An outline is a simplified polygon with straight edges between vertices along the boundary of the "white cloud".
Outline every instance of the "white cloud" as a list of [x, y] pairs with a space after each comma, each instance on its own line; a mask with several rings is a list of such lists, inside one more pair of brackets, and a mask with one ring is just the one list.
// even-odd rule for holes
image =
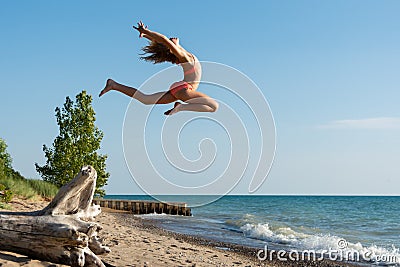
[[378, 118], [357, 119], [339, 120], [332, 121], [324, 125], [320, 125], [319, 128], [330, 129], [400, 129], [400, 118], [390, 117], [382, 117]]

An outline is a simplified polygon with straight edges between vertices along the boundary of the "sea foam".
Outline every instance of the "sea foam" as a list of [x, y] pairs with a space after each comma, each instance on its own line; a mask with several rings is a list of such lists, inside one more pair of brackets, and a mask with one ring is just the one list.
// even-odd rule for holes
[[307, 234], [295, 231], [289, 227], [283, 227], [271, 228], [268, 223], [263, 224], [259, 223], [255, 224], [247, 223], [240, 227], [240, 229], [246, 237], [262, 240], [272, 244], [280, 244], [288, 246], [288, 250], [309, 251], [315, 251], [315, 253], [324, 254], [324, 256], [328, 252], [334, 252], [341, 255], [343, 260], [354, 260], [375, 263], [381, 265], [393, 265], [400, 266], [400, 250], [392, 245], [391, 248], [385, 248], [374, 245], [366, 246], [359, 243], [354, 243], [348, 242], [343, 238], [338, 236], [326, 234]]

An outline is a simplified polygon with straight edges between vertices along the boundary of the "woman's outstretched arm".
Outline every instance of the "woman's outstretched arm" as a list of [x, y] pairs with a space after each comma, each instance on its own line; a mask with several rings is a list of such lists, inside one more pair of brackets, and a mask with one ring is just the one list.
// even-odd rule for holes
[[166, 45], [171, 51], [181, 62], [185, 62], [188, 61], [187, 54], [183, 48], [177, 45], [169, 39], [169, 38], [162, 34], [154, 31], [149, 30], [147, 26], [145, 26], [140, 20], [137, 27], [133, 26], [134, 29], [138, 30], [140, 34], [139, 37], [144, 37], [152, 41]]

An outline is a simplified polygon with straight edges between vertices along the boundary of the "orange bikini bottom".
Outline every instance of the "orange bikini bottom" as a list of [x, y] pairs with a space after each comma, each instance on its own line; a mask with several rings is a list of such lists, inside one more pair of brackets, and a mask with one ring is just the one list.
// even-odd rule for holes
[[180, 81], [172, 84], [169, 89], [170, 93], [175, 97], [176, 93], [180, 91], [181, 90], [186, 89], [193, 90], [193, 86], [185, 81]]

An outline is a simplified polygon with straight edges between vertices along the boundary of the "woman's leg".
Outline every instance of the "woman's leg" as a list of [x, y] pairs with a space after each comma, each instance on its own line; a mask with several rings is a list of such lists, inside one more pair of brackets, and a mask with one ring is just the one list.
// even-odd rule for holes
[[141, 92], [135, 88], [123, 85], [116, 82], [111, 79], [108, 79], [105, 87], [98, 96], [101, 96], [111, 90], [115, 90], [120, 92], [139, 101], [144, 104], [148, 105], [153, 104], [166, 104], [174, 102], [177, 100], [169, 91], [165, 92], [161, 92], [152, 94], [145, 94]]
[[216, 101], [205, 94], [192, 90], [188, 89], [184, 89], [176, 92], [175, 97], [179, 100], [186, 102], [184, 103], [175, 103], [174, 108], [164, 113], [167, 115], [171, 115], [176, 113], [180, 111], [184, 111], [207, 112], [215, 112], [218, 108], [219, 105]]

